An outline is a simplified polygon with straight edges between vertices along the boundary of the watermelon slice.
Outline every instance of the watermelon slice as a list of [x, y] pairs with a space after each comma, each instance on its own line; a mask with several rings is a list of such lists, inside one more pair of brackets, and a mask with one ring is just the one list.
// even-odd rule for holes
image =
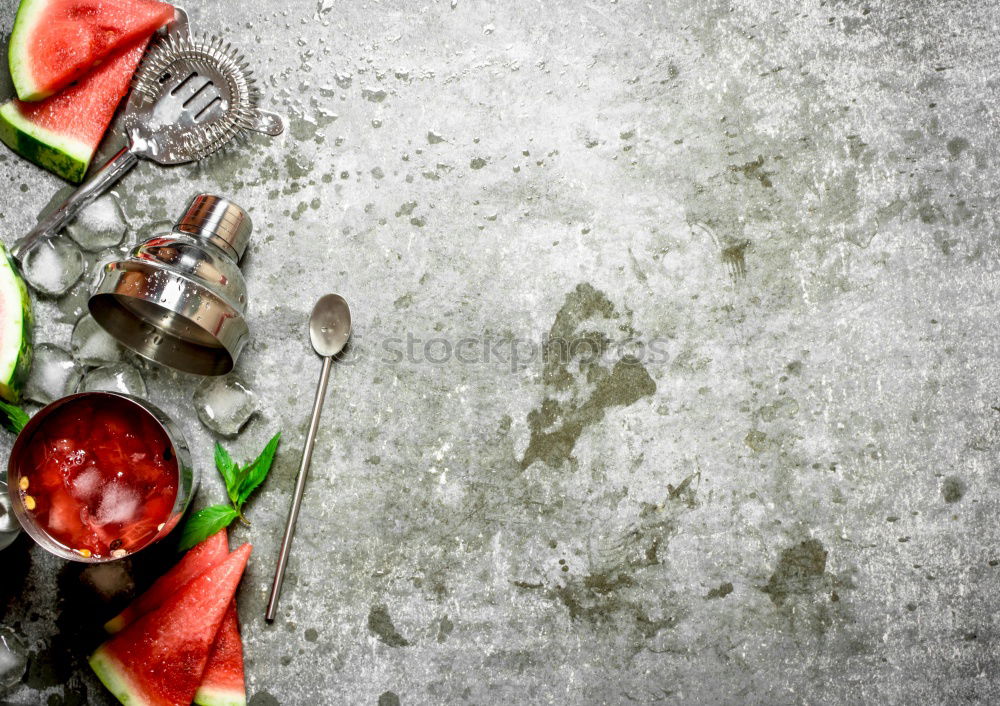
[[5, 248], [0, 243], [0, 398], [15, 403], [19, 401], [22, 386], [30, 370], [32, 355], [32, 334], [33, 320], [31, 303], [25, 283], [14, 266]]
[[158, 609], [142, 617], [101, 645], [89, 659], [90, 665], [104, 684], [123, 704], [136, 705], [164, 706], [190, 703], [197, 690], [216, 636], [231, 603], [251, 551], [251, 545], [245, 544], [224, 560], [191, 581]]
[[9, 49], [9, 64], [17, 96], [23, 101], [37, 101], [54, 94], [81, 77], [114, 53], [142, 38], [146, 38], [173, 18], [174, 12], [170, 5], [154, 0], [21, 0], [10, 38]]
[[216, 638], [199, 687], [194, 698], [194, 703], [200, 706], [246, 706], [242, 642], [239, 630], [239, 621], [235, 599], [230, 605]]
[[41, 102], [30, 103], [14, 99], [0, 107], [0, 140], [20, 155], [74, 183], [81, 181], [122, 97], [127, 93], [132, 75], [142, 58], [148, 37], [144, 37], [113, 57], [78, 83]]
[[168, 599], [189, 582], [213, 566], [225, 560], [229, 554], [226, 530], [223, 529], [200, 543], [187, 552], [182, 559], [156, 581], [142, 594], [120, 613], [105, 624], [105, 630], [110, 633], [116, 633], [140, 617], [158, 608]]

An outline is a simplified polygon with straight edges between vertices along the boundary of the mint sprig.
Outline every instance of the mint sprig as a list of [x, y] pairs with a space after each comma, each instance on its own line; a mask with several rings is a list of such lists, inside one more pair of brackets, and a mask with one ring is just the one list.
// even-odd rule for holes
[[228, 525], [238, 516], [238, 512], [230, 505], [220, 504], [207, 507], [192, 515], [184, 525], [179, 546], [180, 550], [189, 549]]
[[4, 424], [16, 434], [20, 432], [28, 422], [31, 417], [19, 406], [0, 400], [0, 411], [5, 416]]
[[215, 464], [224, 481], [230, 503], [209, 506], [191, 515], [184, 526], [178, 548], [183, 551], [192, 547], [211, 536], [238, 518], [246, 524], [250, 524], [243, 514], [243, 507], [250, 495], [265, 479], [271, 467], [280, 441], [281, 434], [279, 431], [267, 444], [258, 457], [248, 464], [241, 466], [234, 461], [228, 451], [217, 442], [214, 451]]

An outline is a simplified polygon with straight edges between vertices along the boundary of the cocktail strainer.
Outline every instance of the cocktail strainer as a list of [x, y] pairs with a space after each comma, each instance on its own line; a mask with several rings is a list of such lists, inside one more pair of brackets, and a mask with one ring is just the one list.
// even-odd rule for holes
[[216, 37], [200, 38], [191, 35], [186, 12], [176, 7], [175, 20], [168, 25], [165, 35], [156, 40], [139, 67], [123, 118], [123, 125], [130, 143], [13, 246], [12, 252], [18, 260], [40, 238], [53, 236], [83, 208], [108, 189], [143, 157], [167, 165], [197, 161], [218, 150], [248, 130], [275, 136], [283, 131], [282, 117], [258, 108], [259, 93], [244, 57], [228, 43]]

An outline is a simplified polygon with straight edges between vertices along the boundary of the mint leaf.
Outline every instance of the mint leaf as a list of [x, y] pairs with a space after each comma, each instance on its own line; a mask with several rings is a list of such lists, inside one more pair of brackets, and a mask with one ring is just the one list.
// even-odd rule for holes
[[231, 502], [236, 503], [240, 484], [240, 470], [237, 464], [233, 460], [228, 452], [217, 442], [215, 446], [215, 451], [214, 455], [217, 468], [222, 476], [226, 487], [227, 494]]
[[233, 506], [221, 504], [207, 507], [195, 513], [189, 517], [183, 528], [178, 549], [182, 551], [190, 548], [211, 536], [228, 525], [239, 515]]
[[243, 505], [249, 496], [265, 479], [272, 465], [280, 441], [281, 431], [272, 437], [258, 457], [250, 464], [243, 469], [243, 474], [236, 502], [239, 507]]
[[16, 433], [20, 432], [31, 418], [21, 407], [0, 400], [0, 409], [6, 417], [6, 426]]

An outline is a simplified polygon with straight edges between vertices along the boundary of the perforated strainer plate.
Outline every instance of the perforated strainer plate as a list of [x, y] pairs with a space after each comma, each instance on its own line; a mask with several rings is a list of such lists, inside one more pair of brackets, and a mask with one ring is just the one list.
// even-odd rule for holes
[[172, 24], [166, 36], [157, 41], [147, 54], [137, 75], [124, 119], [125, 129], [136, 146], [148, 149], [147, 156], [162, 163], [177, 163], [196, 160], [216, 151], [245, 131], [254, 130], [274, 135], [281, 132], [282, 124], [279, 117], [258, 109], [259, 95], [252, 73], [241, 53], [219, 37], [195, 37], [190, 34], [183, 11], [179, 11], [178, 20]]

